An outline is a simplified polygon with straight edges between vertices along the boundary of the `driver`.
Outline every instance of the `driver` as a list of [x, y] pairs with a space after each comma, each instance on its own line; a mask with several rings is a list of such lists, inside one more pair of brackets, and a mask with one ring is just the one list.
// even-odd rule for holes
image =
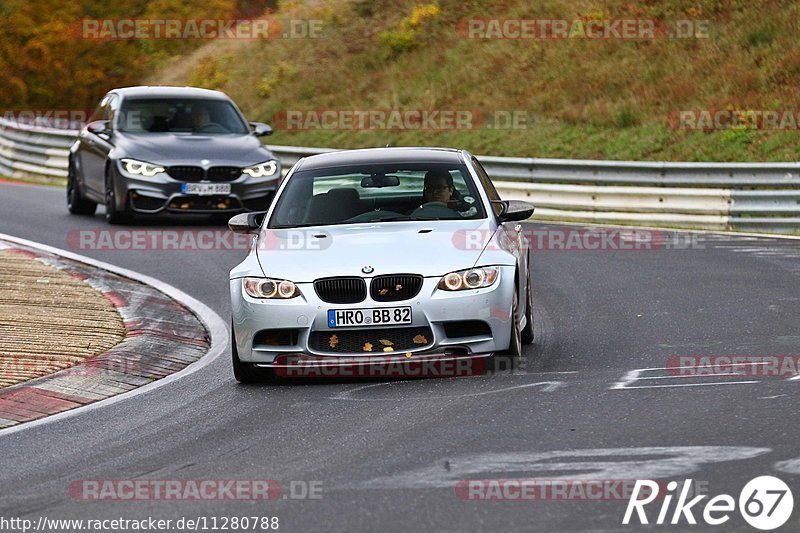
[[424, 178], [423, 199], [423, 205], [432, 202], [438, 202], [446, 204], [454, 199], [453, 196], [454, 188], [452, 175], [445, 170], [432, 170], [427, 172]]
[[192, 107], [192, 126], [194, 131], [198, 131], [205, 126], [211, 123], [210, 113], [207, 107], [203, 104], [199, 104]]

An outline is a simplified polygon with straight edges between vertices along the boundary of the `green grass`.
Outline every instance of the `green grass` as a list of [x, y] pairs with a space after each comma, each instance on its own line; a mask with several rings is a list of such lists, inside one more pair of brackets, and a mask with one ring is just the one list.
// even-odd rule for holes
[[[504, 130], [481, 128], [459, 131], [287, 131], [277, 126], [270, 144], [349, 148], [392, 145], [439, 145], [466, 148], [477, 154], [564, 158], [693, 161], [800, 161], [800, 131], [681, 131], [672, 129], [667, 119], [679, 109], [800, 110], [800, 43], [796, 38], [796, 21], [800, 19], [800, 3], [776, 0], [755, 3], [733, 0], [682, 0], [641, 4], [624, 1], [544, 0], [534, 6], [526, 0], [439, 0], [426, 16], [414, 15], [418, 1], [374, 0], [334, 0], [309, 2], [283, 1], [277, 18], [323, 19], [323, 38], [210, 43], [186, 57], [174, 58], [146, 82], [217, 87], [232, 96], [250, 119], [271, 122], [286, 109], [384, 110], [391, 109], [474, 110], [483, 114], [520, 109], [532, 118], [526, 129]], [[482, 40], [461, 38], [455, 31], [456, 24], [467, 17], [490, 18], [624, 19], [647, 18], [709, 20], [711, 38], [642, 40]]]
[[8, 176], [0, 175], [0, 180], [10, 181], [24, 183], [40, 185], [44, 185], [62, 188], [66, 188], [67, 180], [59, 178], [48, 178], [36, 176], [10, 177]]

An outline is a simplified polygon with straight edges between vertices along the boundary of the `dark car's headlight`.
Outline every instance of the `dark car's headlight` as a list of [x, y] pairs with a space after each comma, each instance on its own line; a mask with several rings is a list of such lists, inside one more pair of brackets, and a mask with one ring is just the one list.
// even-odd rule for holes
[[267, 278], [256, 278], [248, 277], [243, 279], [243, 287], [246, 293], [253, 298], [266, 299], [290, 299], [299, 296], [301, 293], [298, 287], [292, 281]]
[[157, 174], [166, 171], [164, 167], [145, 162], [132, 159], [122, 159], [121, 162], [123, 165], [126, 172], [133, 175], [139, 175], [147, 177], [151, 177]]
[[500, 271], [499, 267], [480, 267], [478, 268], [470, 269], [452, 272], [443, 276], [438, 285], [439, 289], [450, 291], [471, 290], [490, 286], [496, 282], [499, 277]]
[[278, 164], [276, 160], [271, 160], [252, 166], [243, 168], [242, 172], [254, 178], [258, 178], [267, 177], [275, 175], [278, 169]]

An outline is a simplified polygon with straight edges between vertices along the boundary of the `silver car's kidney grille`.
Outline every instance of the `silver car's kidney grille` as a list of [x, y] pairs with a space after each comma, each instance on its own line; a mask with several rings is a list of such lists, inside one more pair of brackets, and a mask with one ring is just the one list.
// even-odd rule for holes
[[390, 275], [378, 276], [373, 279], [370, 286], [370, 295], [373, 300], [381, 302], [390, 302], [407, 300], [413, 298], [420, 292], [423, 282], [423, 277], [419, 275], [405, 274]]
[[204, 180], [208, 180], [216, 182], [226, 182], [238, 179], [242, 173], [241, 167], [222, 166], [216, 167], [210, 167], [207, 171], [201, 167], [197, 166], [171, 166], [166, 169], [168, 174], [175, 179], [179, 181], [190, 182], [198, 182]]
[[361, 302], [366, 298], [366, 284], [362, 278], [356, 277], [338, 277], [315, 280], [314, 287], [317, 294], [322, 300], [329, 303], [342, 304], [349, 304]]

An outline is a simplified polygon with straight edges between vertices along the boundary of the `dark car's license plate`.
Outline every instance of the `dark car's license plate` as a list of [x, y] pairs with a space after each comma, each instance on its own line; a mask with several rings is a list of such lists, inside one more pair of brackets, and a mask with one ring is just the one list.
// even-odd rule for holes
[[182, 186], [182, 192], [186, 194], [206, 196], [213, 195], [229, 195], [231, 192], [231, 184], [209, 183], [184, 183]]

